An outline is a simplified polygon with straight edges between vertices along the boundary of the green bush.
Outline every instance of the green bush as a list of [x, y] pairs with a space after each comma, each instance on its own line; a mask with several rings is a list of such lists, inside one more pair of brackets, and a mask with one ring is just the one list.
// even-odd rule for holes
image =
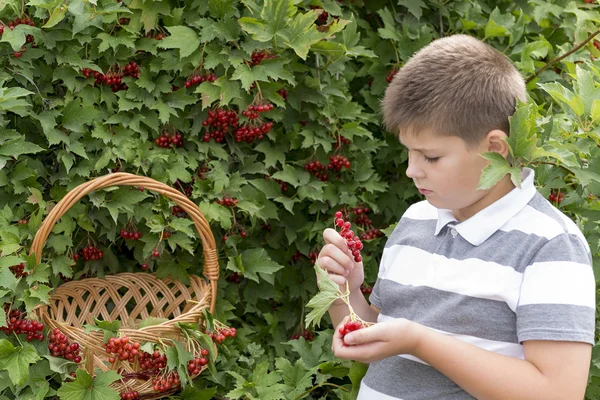
[[[127, 188], [94, 192], [71, 208], [50, 234], [39, 266], [27, 251], [46, 214], [68, 191], [92, 178], [119, 171], [148, 176], [181, 190], [199, 206], [209, 221], [218, 244], [221, 270], [216, 317], [237, 328], [237, 338], [221, 350], [214, 375], [206, 372], [177, 396], [183, 399], [226, 398], [353, 398], [365, 367], [334, 358], [330, 351], [331, 329], [305, 333], [304, 306], [317, 290], [311, 262], [322, 244], [321, 235], [338, 209], [354, 210], [353, 223], [360, 235], [369, 233], [364, 252], [367, 287], [374, 282], [385, 238], [406, 208], [421, 198], [405, 174], [407, 156], [395, 139], [381, 130], [378, 105], [390, 77], [414, 52], [438, 37], [461, 32], [478, 37], [508, 55], [526, 78], [531, 101], [512, 125], [524, 142], [514, 143], [515, 165], [534, 166], [540, 191], [577, 222], [592, 247], [596, 277], [599, 273], [600, 169], [600, 69], [594, 58], [600, 55], [594, 41], [600, 16], [594, 3], [554, 1], [519, 2], [410, 0], [264, 0], [108, 0], [0, 1], [0, 145], [0, 303], [27, 313], [49, 297], [51, 289], [70, 279], [142, 270], [143, 263], [159, 276], [187, 281], [190, 274], [201, 274], [202, 248], [185, 215], [163, 196]], [[58, 363], [49, 354], [45, 341], [26, 342], [22, 336], [0, 334], [0, 399], [83, 399], [92, 380], [81, 372], [74, 381], [69, 374], [78, 368], [74, 362]], [[600, 398], [599, 347], [595, 347], [588, 390], [589, 399]], [[90, 244], [102, 250], [103, 259], [74, 262], [72, 257]], [[112, 399], [120, 396], [108, 386], [108, 378], [94, 381], [92, 391]], [[219, 133], [212, 113], [220, 110], [231, 125]], [[142, 232], [140, 240], [123, 239], [119, 233], [124, 228]], [[248, 117], [247, 107], [265, 105], [270, 109]], [[339, 157], [340, 171], [327, 167], [333, 156]], [[6, 326], [6, 310], [0, 308], [0, 326]], [[16, 278], [21, 261], [27, 275]], [[237, 129], [252, 126], [262, 132]], [[231, 207], [225, 198], [238, 200]], [[355, 212], [366, 206], [368, 214]]]

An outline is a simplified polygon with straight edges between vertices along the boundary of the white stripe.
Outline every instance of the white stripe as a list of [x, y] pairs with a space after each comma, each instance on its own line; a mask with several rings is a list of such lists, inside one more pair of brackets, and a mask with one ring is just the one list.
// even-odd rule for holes
[[[469, 335], [459, 334], [444, 331], [428, 327], [427, 328], [444, 335], [449, 336], [491, 352], [521, 359], [524, 359], [523, 346], [517, 343], [512, 343], [485, 339]], [[422, 363], [428, 365], [426, 362], [418, 358], [408, 354], [402, 354], [401, 357]], [[394, 318], [380, 313], [376, 322], [381, 322], [392, 319]]]
[[450, 259], [438, 254], [432, 254], [428, 252], [411, 246], [395, 245], [385, 249], [382, 257], [381, 264], [385, 268], [380, 275], [380, 277], [405, 285], [418, 286], [426, 286], [437, 289], [473, 297], [506, 302], [512, 311], [516, 310], [522, 278], [522, 274], [510, 267], [491, 262], [473, 258], [462, 260]]
[[537, 210], [531, 206], [527, 205], [505, 224], [500, 229], [501, 231], [508, 232], [513, 230], [517, 230], [527, 234], [534, 234], [541, 237], [544, 237], [550, 240], [564, 232], [563, 227], [554, 219], [542, 212]]
[[424, 200], [410, 206], [405, 212], [402, 217], [404, 217], [416, 220], [438, 220], [438, 213], [437, 208], [433, 207], [430, 203]]
[[377, 391], [367, 386], [363, 380], [361, 383], [360, 389], [356, 400], [403, 400], [396, 397], [392, 397], [385, 394]]
[[566, 261], [544, 262], [535, 263], [527, 267], [524, 277], [519, 305], [538, 304], [562, 304], [586, 306], [595, 308], [595, 280], [592, 268], [588, 265]]

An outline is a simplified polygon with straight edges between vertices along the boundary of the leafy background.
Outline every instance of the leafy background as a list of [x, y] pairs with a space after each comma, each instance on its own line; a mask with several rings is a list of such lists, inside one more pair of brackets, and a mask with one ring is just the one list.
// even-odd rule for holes
[[[379, 103], [392, 73], [416, 51], [438, 37], [462, 32], [479, 38], [506, 54], [527, 79], [531, 101], [513, 118], [511, 132], [514, 155], [511, 165], [495, 164], [487, 175], [510, 172], [511, 167], [527, 165], [536, 169], [537, 184], [543, 195], [554, 197], [554, 203], [580, 225], [594, 254], [594, 268], [599, 278], [600, 164], [600, 77], [595, 40], [600, 20], [597, 4], [582, 1], [286, 0], [122, 0], [21, 1], [0, 0], [0, 26], [27, 14], [35, 24], [3, 29], [0, 47], [0, 301], [28, 312], [66, 279], [138, 270], [146, 262], [151, 272], [187, 281], [189, 274], [201, 274], [202, 251], [187, 217], [180, 218], [169, 199], [148, 192], [122, 188], [92, 193], [69, 210], [49, 236], [41, 264], [27, 277], [16, 279], [9, 267], [25, 262], [27, 272], [35, 265], [27, 250], [44, 217], [69, 190], [90, 179], [118, 170], [148, 176], [184, 191], [206, 214], [218, 243], [221, 271], [216, 317], [237, 328], [238, 337], [220, 353], [215, 376], [206, 373], [174, 398], [190, 399], [229, 398], [292, 399], [353, 398], [365, 366], [335, 359], [330, 351], [331, 330], [326, 322], [317, 332], [304, 332], [304, 306], [317, 290], [311, 261], [322, 245], [321, 232], [333, 223], [333, 211], [368, 206], [370, 225], [353, 224], [360, 234], [378, 228], [388, 235], [403, 211], [420, 197], [404, 174], [407, 156], [395, 139], [380, 127]], [[109, 372], [93, 380], [80, 369], [75, 380], [67, 376], [77, 366], [50, 358], [45, 343], [23, 343], [0, 332], [0, 399], [87, 398], [119, 398], [107, 385], [118, 378]], [[258, 97], [275, 105], [261, 116], [274, 125], [261, 141], [238, 142], [228, 133], [224, 142], [204, 141], [208, 111], [220, 107], [240, 113]], [[139, 66], [139, 77], [123, 77], [127, 89], [114, 92], [81, 73], [84, 68], [104, 73], [134, 61]], [[326, 167], [332, 154], [347, 157], [351, 166], [320, 181], [305, 169], [306, 164], [320, 160]], [[365, 241], [366, 290], [374, 281], [385, 236]], [[600, 353], [594, 348], [587, 398], [600, 398]], [[104, 252], [103, 260], [72, 263], [72, 255], [93, 242]], [[159, 148], [154, 141], [165, 132], [183, 135], [183, 147]], [[139, 241], [121, 239], [118, 232], [132, 222], [144, 235]], [[184, 87], [187, 78], [198, 73], [215, 73], [218, 79]], [[224, 196], [238, 199], [235, 208], [218, 204]], [[249, 62], [254, 51], [269, 55], [257, 64]], [[158, 259], [147, 258], [158, 244], [161, 254]], [[162, 231], [174, 232], [170, 238], [160, 241]], [[6, 324], [4, 310], [0, 310], [0, 327]]]

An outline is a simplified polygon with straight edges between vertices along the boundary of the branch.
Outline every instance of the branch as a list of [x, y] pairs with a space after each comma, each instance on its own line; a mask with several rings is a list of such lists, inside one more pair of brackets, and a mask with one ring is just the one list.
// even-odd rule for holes
[[557, 57], [549, 62], [543, 67], [537, 71], [525, 81], [526, 84], [535, 78], [544, 71], [554, 64], [558, 62], [580, 49], [592, 39], [600, 33], [600, 30], [598, 30], [588, 36], [584, 41], [574, 48], [561, 56]]

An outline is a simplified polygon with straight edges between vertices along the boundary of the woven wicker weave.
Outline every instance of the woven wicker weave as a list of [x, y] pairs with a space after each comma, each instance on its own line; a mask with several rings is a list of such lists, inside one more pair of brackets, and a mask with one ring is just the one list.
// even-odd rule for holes
[[[169, 338], [185, 342], [177, 326], [178, 322], [197, 323], [203, 318], [203, 311], [207, 309], [214, 313], [219, 268], [214, 237], [206, 220], [198, 207], [180, 192], [153, 179], [126, 173], [113, 173], [90, 181], [74, 188], [55, 206], [44, 220], [33, 241], [29, 254], [35, 254], [37, 263], [41, 261], [42, 248], [57, 221], [81, 198], [92, 191], [113, 186], [136, 186], [165, 195], [176, 202], [189, 216], [193, 221], [202, 241], [204, 258], [204, 275], [209, 281], [197, 276], [191, 276], [189, 287], [169, 278], [159, 279], [149, 273], [124, 273], [108, 276], [104, 279], [92, 278], [68, 282], [57, 288], [50, 297], [50, 305], [39, 305], [34, 311], [50, 330], [58, 327], [70, 340], [80, 343], [87, 372], [93, 375], [96, 370], [122, 369], [126, 373], [136, 373], [138, 365], [118, 361], [112, 365], [108, 361], [108, 355], [102, 345], [104, 335], [100, 332], [84, 332], [83, 324], [94, 324], [94, 318], [107, 321], [121, 320], [121, 334], [141, 343], [150, 342], [157, 343], [160, 339], [167, 343]], [[166, 396], [174, 391], [159, 393], [153, 391], [151, 380], [129, 379], [115, 382], [112, 386], [119, 391], [138, 391], [141, 399], [154, 399]], [[168, 318], [164, 323], [135, 329], [139, 322], [149, 317]]]

